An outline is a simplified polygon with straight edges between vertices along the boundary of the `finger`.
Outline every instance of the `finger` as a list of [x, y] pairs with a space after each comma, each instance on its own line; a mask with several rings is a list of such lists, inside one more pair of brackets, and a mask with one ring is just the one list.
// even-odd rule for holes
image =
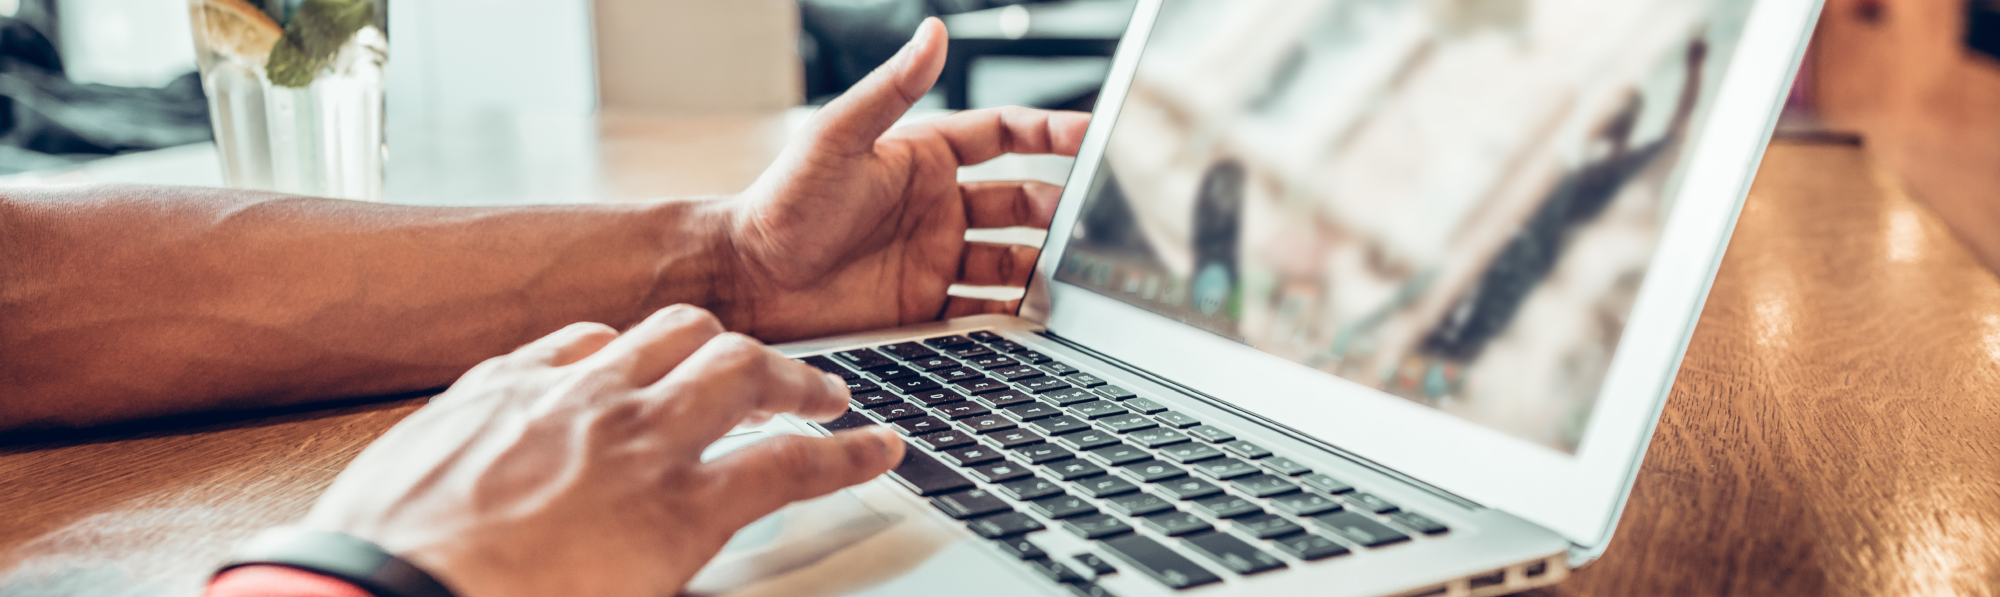
[[1047, 228], [1052, 221], [1063, 190], [1062, 186], [1035, 181], [990, 181], [962, 183], [960, 189], [966, 208], [968, 228], [1002, 228], [1019, 226]]
[[665, 428], [673, 430], [672, 439], [694, 454], [754, 414], [790, 412], [816, 420], [829, 420], [845, 412], [849, 395], [845, 383], [839, 377], [787, 358], [748, 336], [728, 332], [709, 340], [651, 389], [662, 398], [647, 414]]
[[977, 286], [1002, 286], [1025, 287], [1034, 270], [1039, 248], [1020, 245], [970, 242], [966, 243], [958, 283]]
[[766, 516], [792, 502], [814, 498], [875, 478], [888, 470], [902, 459], [905, 443], [886, 427], [870, 426], [863, 429], [817, 438], [794, 435], [781, 436], [749, 446], [704, 465], [714, 480], [709, 489], [724, 499], [716, 500], [722, 509], [716, 513], [733, 529]]
[[596, 353], [618, 337], [616, 330], [602, 323], [575, 323], [528, 344], [515, 351], [515, 355], [527, 362], [554, 367], [566, 366]]
[[993, 314], [1014, 315], [1018, 313], [1021, 301], [1019, 299], [1004, 301], [1000, 301], [962, 297], [950, 297], [947, 302], [945, 311], [942, 317], [946, 319], [985, 314]]
[[603, 360], [604, 365], [623, 369], [629, 383], [642, 388], [659, 380], [704, 345], [724, 331], [719, 321], [706, 310], [687, 305], [675, 305], [657, 311], [592, 356]]
[[907, 129], [911, 135], [938, 134], [955, 153], [960, 166], [977, 164], [1008, 153], [1076, 155], [1091, 115], [1082, 112], [1050, 111], [1010, 106], [963, 112], [940, 118]]
[[925, 19], [913, 36], [898, 53], [817, 113], [810, 127], [821, 148], [847, 155], [864, 154], [872, 151], [876, 140], [910, 109], [932, 86], [943, 69], [946, 58], [946, 37], [943, 23], [934, 17]]

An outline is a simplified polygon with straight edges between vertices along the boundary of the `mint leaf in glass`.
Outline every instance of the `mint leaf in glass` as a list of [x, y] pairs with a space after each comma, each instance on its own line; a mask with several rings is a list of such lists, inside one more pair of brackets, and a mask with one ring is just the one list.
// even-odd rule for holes
[[288, 87], [306, 87], [356, 32], [374, 21], [375, 4], [370, 0], [306, 0], [293, 12], [283, 35], [273, 47], [266, 67], [267, 75], [273, 84]]

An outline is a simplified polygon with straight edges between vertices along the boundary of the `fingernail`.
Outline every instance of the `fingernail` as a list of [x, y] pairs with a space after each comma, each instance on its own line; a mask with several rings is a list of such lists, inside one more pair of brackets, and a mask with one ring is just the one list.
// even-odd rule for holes
[[919, 43], [925, 39], [930, 19], [936, 17], [930, 17], [921, 23], [912, 36], [898, 52], [896, 56], [897, 63], [901, 67], [907, 67], [914, 59]]
[[837, 396], [845, 397], [849, 394], [846, 381], [839, 376], [832, 373], [823, 373], [823, 378], [827, 385], [829, 390]]
[[883, 458], [887, 460], [897, 458], [896, 449], [901, 447], [902, 441], [898, 435], [887, 427], [879, 426], [866, 427], [866, 432], [873, 436], [877, 441], [877, 445]]

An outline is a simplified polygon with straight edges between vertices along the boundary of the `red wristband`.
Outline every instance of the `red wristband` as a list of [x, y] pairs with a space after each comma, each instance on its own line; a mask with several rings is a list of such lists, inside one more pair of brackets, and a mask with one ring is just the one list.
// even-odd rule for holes
[[251, 565], [225, 571], [211, 580], [203, 597], [373, 597], [370, 593], [342, 580], [302, 570], [280, 566], [264, 565]]

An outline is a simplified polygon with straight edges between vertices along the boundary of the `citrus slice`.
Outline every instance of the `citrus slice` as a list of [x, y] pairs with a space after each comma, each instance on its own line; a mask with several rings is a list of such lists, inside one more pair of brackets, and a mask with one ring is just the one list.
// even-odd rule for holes
[[259, 69], [266, 63], [270, 50], [283, 33], [282, 29], [261, 10], [241, 0], [188, 0], [197, 44], [202, 48]]

